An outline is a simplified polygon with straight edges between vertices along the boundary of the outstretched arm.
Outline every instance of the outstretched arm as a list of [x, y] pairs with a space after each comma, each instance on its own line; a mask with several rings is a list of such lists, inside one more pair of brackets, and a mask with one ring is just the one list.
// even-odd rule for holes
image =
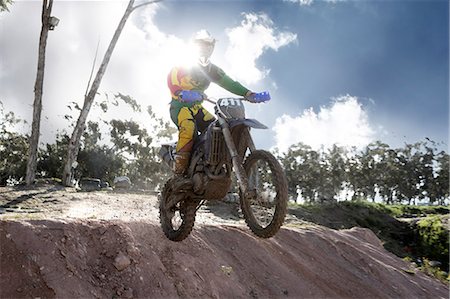
[[212, 64], [211, 69], [211, 74], [212, 72], [211, 78], [213, 82], [214, 82], [223, 88], [230, 92], [240, 96], [247, 96], [251, 94], [252, 92], [247, 88], [238, 82], [229, 77], [223, 70], [218, 67]]

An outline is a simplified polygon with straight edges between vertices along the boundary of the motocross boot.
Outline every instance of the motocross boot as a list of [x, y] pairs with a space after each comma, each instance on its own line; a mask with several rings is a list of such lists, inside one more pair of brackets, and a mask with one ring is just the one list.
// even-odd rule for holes
[[180, 153], [176, 153], [174, 157], [174, 165], [173, 170], [175, 174], [175, 175], [180, 176], [185, 174], [189, 164], [190, 156], [190, 152], [178, 152]]

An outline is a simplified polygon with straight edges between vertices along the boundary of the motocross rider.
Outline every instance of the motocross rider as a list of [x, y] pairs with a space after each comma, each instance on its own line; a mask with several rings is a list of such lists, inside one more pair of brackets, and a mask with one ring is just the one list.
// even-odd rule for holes
[[205, 30], [200, 30], [194, 35], [193, 42], [197, 52], [197, 64], [191, 67], [174, 67], [170, 72], [167, 78], [168, 86], [170, 90], [172, 99], [170, 105], [170, 115], [172, 120], [179, 130], [174, 167], [174, 171], [176, 175], [183, 175], [188, 167], [194, 140], [194, 134], [205, 131], [210, 123], [214, 121], [215, 117], [202, 106], [202, 101], [192, 102], [183, 101], [181, 95], [182, 91], [196, 91], [201, 93], [204, 99], [207, 97], [203, 94], [212, 81], [231, 93], [251, 99], [253, 92], [239, 83], [227, 76], [223, 70], [209, 61], [213, 52], [216, 40]]

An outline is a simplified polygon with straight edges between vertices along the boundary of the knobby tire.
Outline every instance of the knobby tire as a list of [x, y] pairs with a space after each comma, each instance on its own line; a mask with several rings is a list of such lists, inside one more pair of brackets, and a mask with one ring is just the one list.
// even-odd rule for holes
[[168, 239], [172, 241], [179, 242], [183, 240], [188, 237], [193, 228], [195, 221], [197, 203], [193, 201], [191, 201], [187, 198], [183, 199], [179, 204], [179, 209], [181, 214], [182, 222], [179, 228], [175, 229], [172, 224], [172, 218], [168, 217], [166, 208], [166, 204], [173, 192], [172, 185], [174, 180], [170, 179], [165, 185], [161, 193], [159, 204], [160, 223], [163, 231], [165, 235]]
[[279, 230], [284, 221], [287, 209], [288, 195], [288, 191], [287, 180], [280, 164], [270, 152], [263, 150], [254, 150], [247, 158], [244, 164], [244, 168], [247, 176], [249, 176], [250, 172], [252, 166], [259, 161], [266, 161], [272, 173], [272, 180], [276, 190], [276, 202], [274, 215], [269, 225], [263, 227], [258, 223], [252, 210], [250, 200], [244, 198], [243, 194], [241, 194], [240, 199], [241, 208], [247, 225], [254, 234], [262, 238], [269, 238], [275, 235]]

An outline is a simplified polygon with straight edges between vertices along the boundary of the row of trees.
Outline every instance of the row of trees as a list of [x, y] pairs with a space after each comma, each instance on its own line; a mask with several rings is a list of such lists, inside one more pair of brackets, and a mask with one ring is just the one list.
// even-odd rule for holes
[[[362, 151], [349, 150], [336, 146], [326, 151], [315, 151], [303, 144], [292, 146], [287, 153], [279, 156], [288, 178], [289, 192], [292, 198], [300, 196], [307, 202], [321, 202], [342, 199], [374, 199], [379, 197], [389, 204], [427, 199], [432, 203], [444, 204], [445, 199], [449, 198], [449, 155], [444, 152], [437, 152], [425, 143], [407, 144], [404, 148], [392, 149], [385, 144], [378, 142], [368, 146]], [[130, 177], [135, 185], [142, 188], [154, 188], [160, 186], [170, 175], [168, 170], [157, 156], [157, 144], [161, 137], [166, 137], [173, 132], [167, 123], [161, 122], [159, 127], [163, 133], [153, 137], [135, 121], [114, 119], [106, 123], [108, 128], [106, 136], [100, 132], [99, 123], [90, 121], [82, 138], [75, 178], [88, 177], [100, 178], [111, 183], [115, 176], [125, 175]], [[0, 138], [0, 184], [5, 185], [7, 181], [18, 182], [24, 177], [26, 170], [26, 158], [28, 146], [28, 136], [3, 129]], [[66, 133], [59, 133], [54, 143], [48, 143], [39, 150], [37, 169], [37, 176], [61, 178], [64, 164], [63, 158], [66, 152], [70, 138]], [[9, 120], [16, 120], [9, 115]]]
[[418, 200], [425, 200], [431, 203], [444, 204], [445, 200], [449, 198], [449, 156], [446, 152], [438, 150], [435, 142], [428, 140], [406, 145], [402, 148], [394, 149], [379, 141], [368, 145], [362, 150], [351, 149], [335, 146], [327, 150], [316, 151], [303, 144], [292, 145], [286, 154], [277, 154], [287, 174], [290, 195], [294, 198], [300, 197], [307, 202], [319, 202], [343, 199], [366, 199], [374, 201], [378, 198], [389, 204], [396, 203], [414, 203]]
[[[301, 198], [308, 202], [320, 202], [347, 199], [357, 200], [362, 199], [374, 200], [378, 198], [389, 204], [396, 203], [415, 203], [419, 200], [442, 204], [449, 198], [449, 156], [446, 152], [438, 150], [436, 144], [429, 140], [406, 145], [401, 148], [392, 148], [379, 141], [368, 145], [362, 150], [334, 146], [329, 149], [315, 150], [304, 144], [292, 145], [286, 153], [276, 153], [284, 168], [288, 179], [290, 198]], [[158, 188], [168, 177], [171, 173], [157, 155], [158, 147], [162, 140], [170, 139], [176, 130], [152, 112], [151, 107], [147, 107], [147, 115], [153, 129], [150, 133], [135, 121], [114, 119], [110, 120], [89, 121], [82, 136], [75, 174], [75, 178], [88, 177], [100, 178], [111, 183], [115, 176], [128, 175], [135, 185], [142, 188]], [[29, 135], [17, 133], [13, 127], [25, 121], [16, 118], [12, 112], [5, 112], [0, 101], [0, 184], [5, 185], [8, 180], [15, 182], [21, 181], [25, 177]], [[39, 150], [36, 176], [62, 178], [64, 162], [70, 138], [66, 132], [59, 132], [54, 143], [46, 143]], [[112, 105], [118, 106], [121, 101], [138, 113], [142, 108], [131, 98], [120, 93], [115, 95], [111, 101], [105, 100], [95, 105], [104, 115]], [[70, 110], [81, 110], [76, 103], [71, 103]], [[71, 121], [71, 117], [67, 114], [65, 118]]]

